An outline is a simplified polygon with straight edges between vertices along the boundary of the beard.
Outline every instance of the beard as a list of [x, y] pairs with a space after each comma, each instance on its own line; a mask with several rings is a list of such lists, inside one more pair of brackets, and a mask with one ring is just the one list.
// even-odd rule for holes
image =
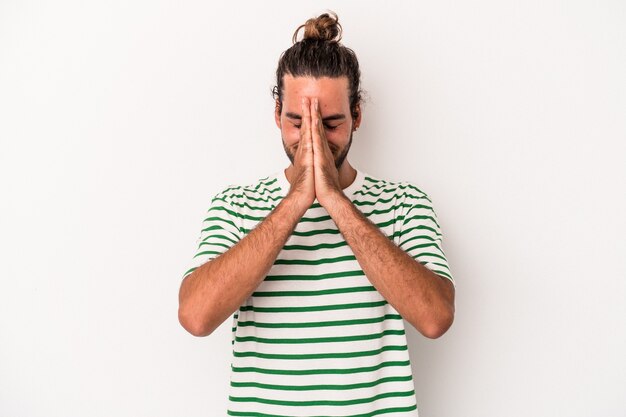
[[[335, 166], [338, 171], [347, 157], [352, 142], [353, 136], [353, 131], [351, 131], [348, 144], [342, 149], [337, 150], [333, 145], [328, 143], [334, 158]], [[281, 135], [284, 150], [292, 165], [294, 165], [295, 155], [295, 150], [292, 152], [285, 144], [285, 142]]]

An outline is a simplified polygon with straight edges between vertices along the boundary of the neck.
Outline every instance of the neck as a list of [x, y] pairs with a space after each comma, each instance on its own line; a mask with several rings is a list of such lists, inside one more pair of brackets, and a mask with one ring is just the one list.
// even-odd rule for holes
[[[349, 163], [347, 159], [346, 159], [338, 171], [339, 176], [339, 180], [341, 188], [344, 189], [351, 185], [356, 179], [356, 170]], [[291, 163], [285, 170], [284, 168], [285, 175], [290, 184], [293, 184], [293, 171], [294, 167]]]

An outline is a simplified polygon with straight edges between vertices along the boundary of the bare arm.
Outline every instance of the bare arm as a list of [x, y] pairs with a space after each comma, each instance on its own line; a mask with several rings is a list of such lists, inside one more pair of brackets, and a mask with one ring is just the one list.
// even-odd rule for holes
[[200, 266], [184, 279], [180, 288], [178, 317], [181, 324], [187, 331], [196, 336], [208, 336], [249, 297], [264, 279], [300, 219], [306, 211], [297, 195], [290, 193], [277, 205], [275, 209], [252, 230], [238, 242], [224, 253]]
[[[314, 202], [316, 197], [314, 179], [312, 141], [310, 123], [305, 117], [300, 128], [300, 138], [293, 162], [293, 173], [289, 191], [272, 212], [267, 216], [252, 230], [233, 246], [219, 256], [197, 268], [183, 280], [179, 293], [179, 308], [178, 315], [181, 325], [192, 334], [198, 336], [208, 336], [247, 299], [262, 282], [301, 218]], [[304, 98], [301, 104], [303, 113], [308, 111], [308, 103]]]
[[414, 327], [426, 337], [437, 338], [444, 334], [453, 323], [455, 311], [455, 288], [450, 280], [435, 273], [414, 259], [385, 236], [377, 226], [366, 217], [344, 196], [338, 196], [333, 204], [328, 206], [328, 211], [353, 251], [366, 276], [389, 303]]
[[455, 306], [455, 287], [451, 281], [437, 274], [419, 262], [394, 243], [347, 198], [339, 186], [338, 171], [334, 165], [334, 159], [322, 123], [322, 117], [317, 97], [310, 114], [315, 162], [315, 183], [317, 196], [321, 204], [328, 212], [353, 252], [366, 276], [378, 291], [401, 315], [426, 337], [437, 338], [446, 332], [453, 322]]

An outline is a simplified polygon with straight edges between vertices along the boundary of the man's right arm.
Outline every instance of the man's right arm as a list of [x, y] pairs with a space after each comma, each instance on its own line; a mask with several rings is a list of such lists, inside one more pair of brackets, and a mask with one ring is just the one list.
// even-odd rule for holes
[[247, 299], [266, 277], [274, 262], [306, 210], [295, 193], [290, 193], [284, 197], [270, 214], [263, 219], [260, 223], [238, 242], [224, 253], [200, 266], [184, 279], [180, 287], [178, 317], [181, 324], [187, 331], [196, 336], [208, 336]]

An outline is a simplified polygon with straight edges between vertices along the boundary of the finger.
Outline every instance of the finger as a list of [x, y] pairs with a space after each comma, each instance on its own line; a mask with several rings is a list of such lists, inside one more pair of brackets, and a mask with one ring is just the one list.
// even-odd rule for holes
[[318, 98], [314, 98], [311, 102], [310, 110], [311, 114], [311, 130], [314, 153], [316, 151], [321, 152], [320, 141], [320, 130], [321, 118], [319, 112]]
[[311, 139], [310, 124], [311, 126], [310, 117], [310, 105], [308, 97], [302, 97], [301, 102], [302, 116], [300, 130], [300, 145], [305, 149], [312, 149]]
[[327, 144], [327, 140], [323, 123], [323, 120], [321, 112], [319, 105], [319, 99], [316, 99], [316, 106], [318, 125], [318, 131], [323, 142]]
[[307, 97], [303, 97], [302, 102], [302, 111], [301, 130], [303, 134], [310, 136], [311, 124], [311, 119], [310, 102]]
[[313, 144], [314, 152], [317, 151], [319, 155], [326, 155], [327, 159], [331, 157], [332, 153], [328, 144], [323, 125], [322, 115], [319, 106], [319, 99], [315, 98], [312, 104], [314, 117], [312, 117], [312, 122], [313, 126], [311, 130], [313, 135]]

